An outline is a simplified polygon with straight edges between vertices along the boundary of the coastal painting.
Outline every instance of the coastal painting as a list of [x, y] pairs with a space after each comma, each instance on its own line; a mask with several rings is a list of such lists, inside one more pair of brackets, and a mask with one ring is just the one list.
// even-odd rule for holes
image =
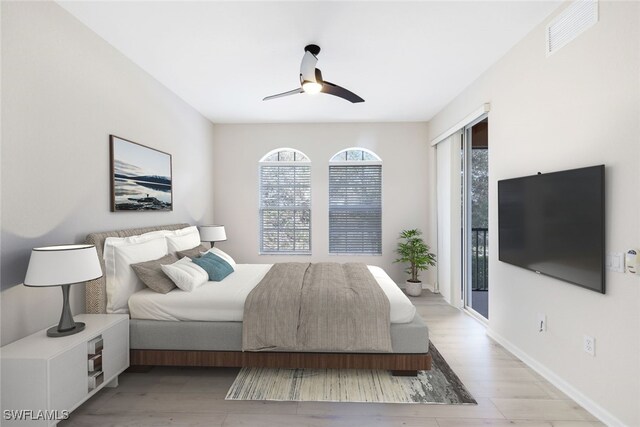
[[112, 190], [111, 207], [111, 212], [130, 211], [172, 211], [172, 170], [171, 155], [161, 151], [111, 135], [110, 139], [111, 165], [111, 186]]

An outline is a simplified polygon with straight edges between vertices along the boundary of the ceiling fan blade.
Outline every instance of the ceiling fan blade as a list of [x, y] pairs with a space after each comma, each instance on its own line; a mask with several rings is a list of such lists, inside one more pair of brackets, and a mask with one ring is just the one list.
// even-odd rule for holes
[[298, 88], [293, 90], [278, 94], [265, 97], [263, 100], [264, 101], [273, 99], [292, 95], [298, 94], [303, 92], [302, 88]]
[[364, 102], [364, 99], [363, 99], [354, 93], [344, 88], [334, 84], [325, 80], [322, 87], [321, 92], [339, 97], [349, 101], [353, 103], [357, 103]]
[[316, 82], [316, 75], [315, 71], [316, 65], [318, 61], [317, 57], [309, 51], [305, 51], [301, 64], [300, 71], [301, 81], [305, 81]]

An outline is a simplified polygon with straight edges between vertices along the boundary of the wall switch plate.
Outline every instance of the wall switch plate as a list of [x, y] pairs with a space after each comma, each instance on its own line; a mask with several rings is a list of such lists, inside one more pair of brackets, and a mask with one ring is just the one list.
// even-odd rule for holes
[[595, 357], [595, 338], [584, 334], [583, 339], [583, 348], [586, 353], [590, 355]]
[[606, 255], [605, 264], [606, 270], [617, 272], [624, 273], [625, 267], [625, 261], [624, 263], [625, 256], [623, 252], [607, 252]]
[[538, 332], [546, 332], [547, 328], [547, 322], [546, 315], [542, 313], [538, 313], [537, 316], [537, 326]]

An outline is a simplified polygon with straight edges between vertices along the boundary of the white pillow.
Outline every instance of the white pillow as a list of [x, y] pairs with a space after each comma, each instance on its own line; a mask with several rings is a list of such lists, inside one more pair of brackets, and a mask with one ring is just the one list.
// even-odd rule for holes
[[197, 226], [190, 226], [170, 233], [166, 235], [169, 252], [174, 253], [172, 252], [182, 251], [195, 248], [201, 244], [199, 232]]
[[144, 242], [162, 237], [164, 239], [167, 234], [173, 233], [173, 231], [165, 230], [161, 230], [159, 231], [155, 231], [133, 236], [125, 237], [108, 237], [105, 241], [103, 251], [103, 257], [107, 269], [106, 274], [109, 275], [109, 267], [112, 266], [115, 261], [115, 247], [120, 245]]
[[174, 263], [167, 265], [161, 265], [161, 268], [166, 275], [175, 283], [177, 287], [185, 291], [190, 292], [205, 283], [209, 280], [208, 273], [201, 267], [192, 262], [187, 256]]
[[154, 232], [143, 235], [126, 238], [106, 238], [104, 254], [106, 273], [107, 313], [128, 313], [128, 299], [134, 293], [144, 288], [143, 284], [129, 265], [133, 264], [158, 259], [168, 254], [167, 242], [162, 232]]
[[207, 253], [208, 252], [210, 252], [218, 256], [223, 259], [227, 262], [233, 267], [235, 267], [237, 263], [235, 261], [232, 257], [225, 252], [217, 248], [213, 247], [212, 248], [205, 252], [201, 252], [201, 256]]

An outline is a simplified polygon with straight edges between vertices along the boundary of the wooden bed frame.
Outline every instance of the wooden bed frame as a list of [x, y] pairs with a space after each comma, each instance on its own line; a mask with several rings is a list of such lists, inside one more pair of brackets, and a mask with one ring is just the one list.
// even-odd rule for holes
[[[212, 351], [170, 350], [143, 350], [135, 349], [130, 351], [130, 366], [137, 371], [149, 366], [186, 366], [209, 367], [260, 367], [283, 368], [319, 368], [342, 369], [371, 369], [390, 370], [396, 375], [417, 375], [417, 370], [431, 370], [432, 357], [430, 353], [407, 354], [403, 353], [323, 353]], [[190, 224], [173, 224], [169, 225], [89, 234], [85, 243], [95, 244], [103, 272], [105, 271], [103, 256], [104, 241], [108, 237], [126, 237], [161, 230], [174, 230], [188, 227]], [[86, 288], [86, 313], [106, 313], [106, 280], [104, 276], [96, 280], [88, 282]]]
[[397, 353], [383, 354], [351, 353], [305, 353], [283, 352], [251, 352], [160, 350], [130, 350], [130, 365], [134, 367], [155, 366], [186, 366], [209, 367], [256, 367], [281, 368], [347, 369], [367, 369], [390, 370], [395, 375], [408, 375], [415, 376], [419, 370], [430, 370], [432, 361], [431, 354], [401, 354]]

